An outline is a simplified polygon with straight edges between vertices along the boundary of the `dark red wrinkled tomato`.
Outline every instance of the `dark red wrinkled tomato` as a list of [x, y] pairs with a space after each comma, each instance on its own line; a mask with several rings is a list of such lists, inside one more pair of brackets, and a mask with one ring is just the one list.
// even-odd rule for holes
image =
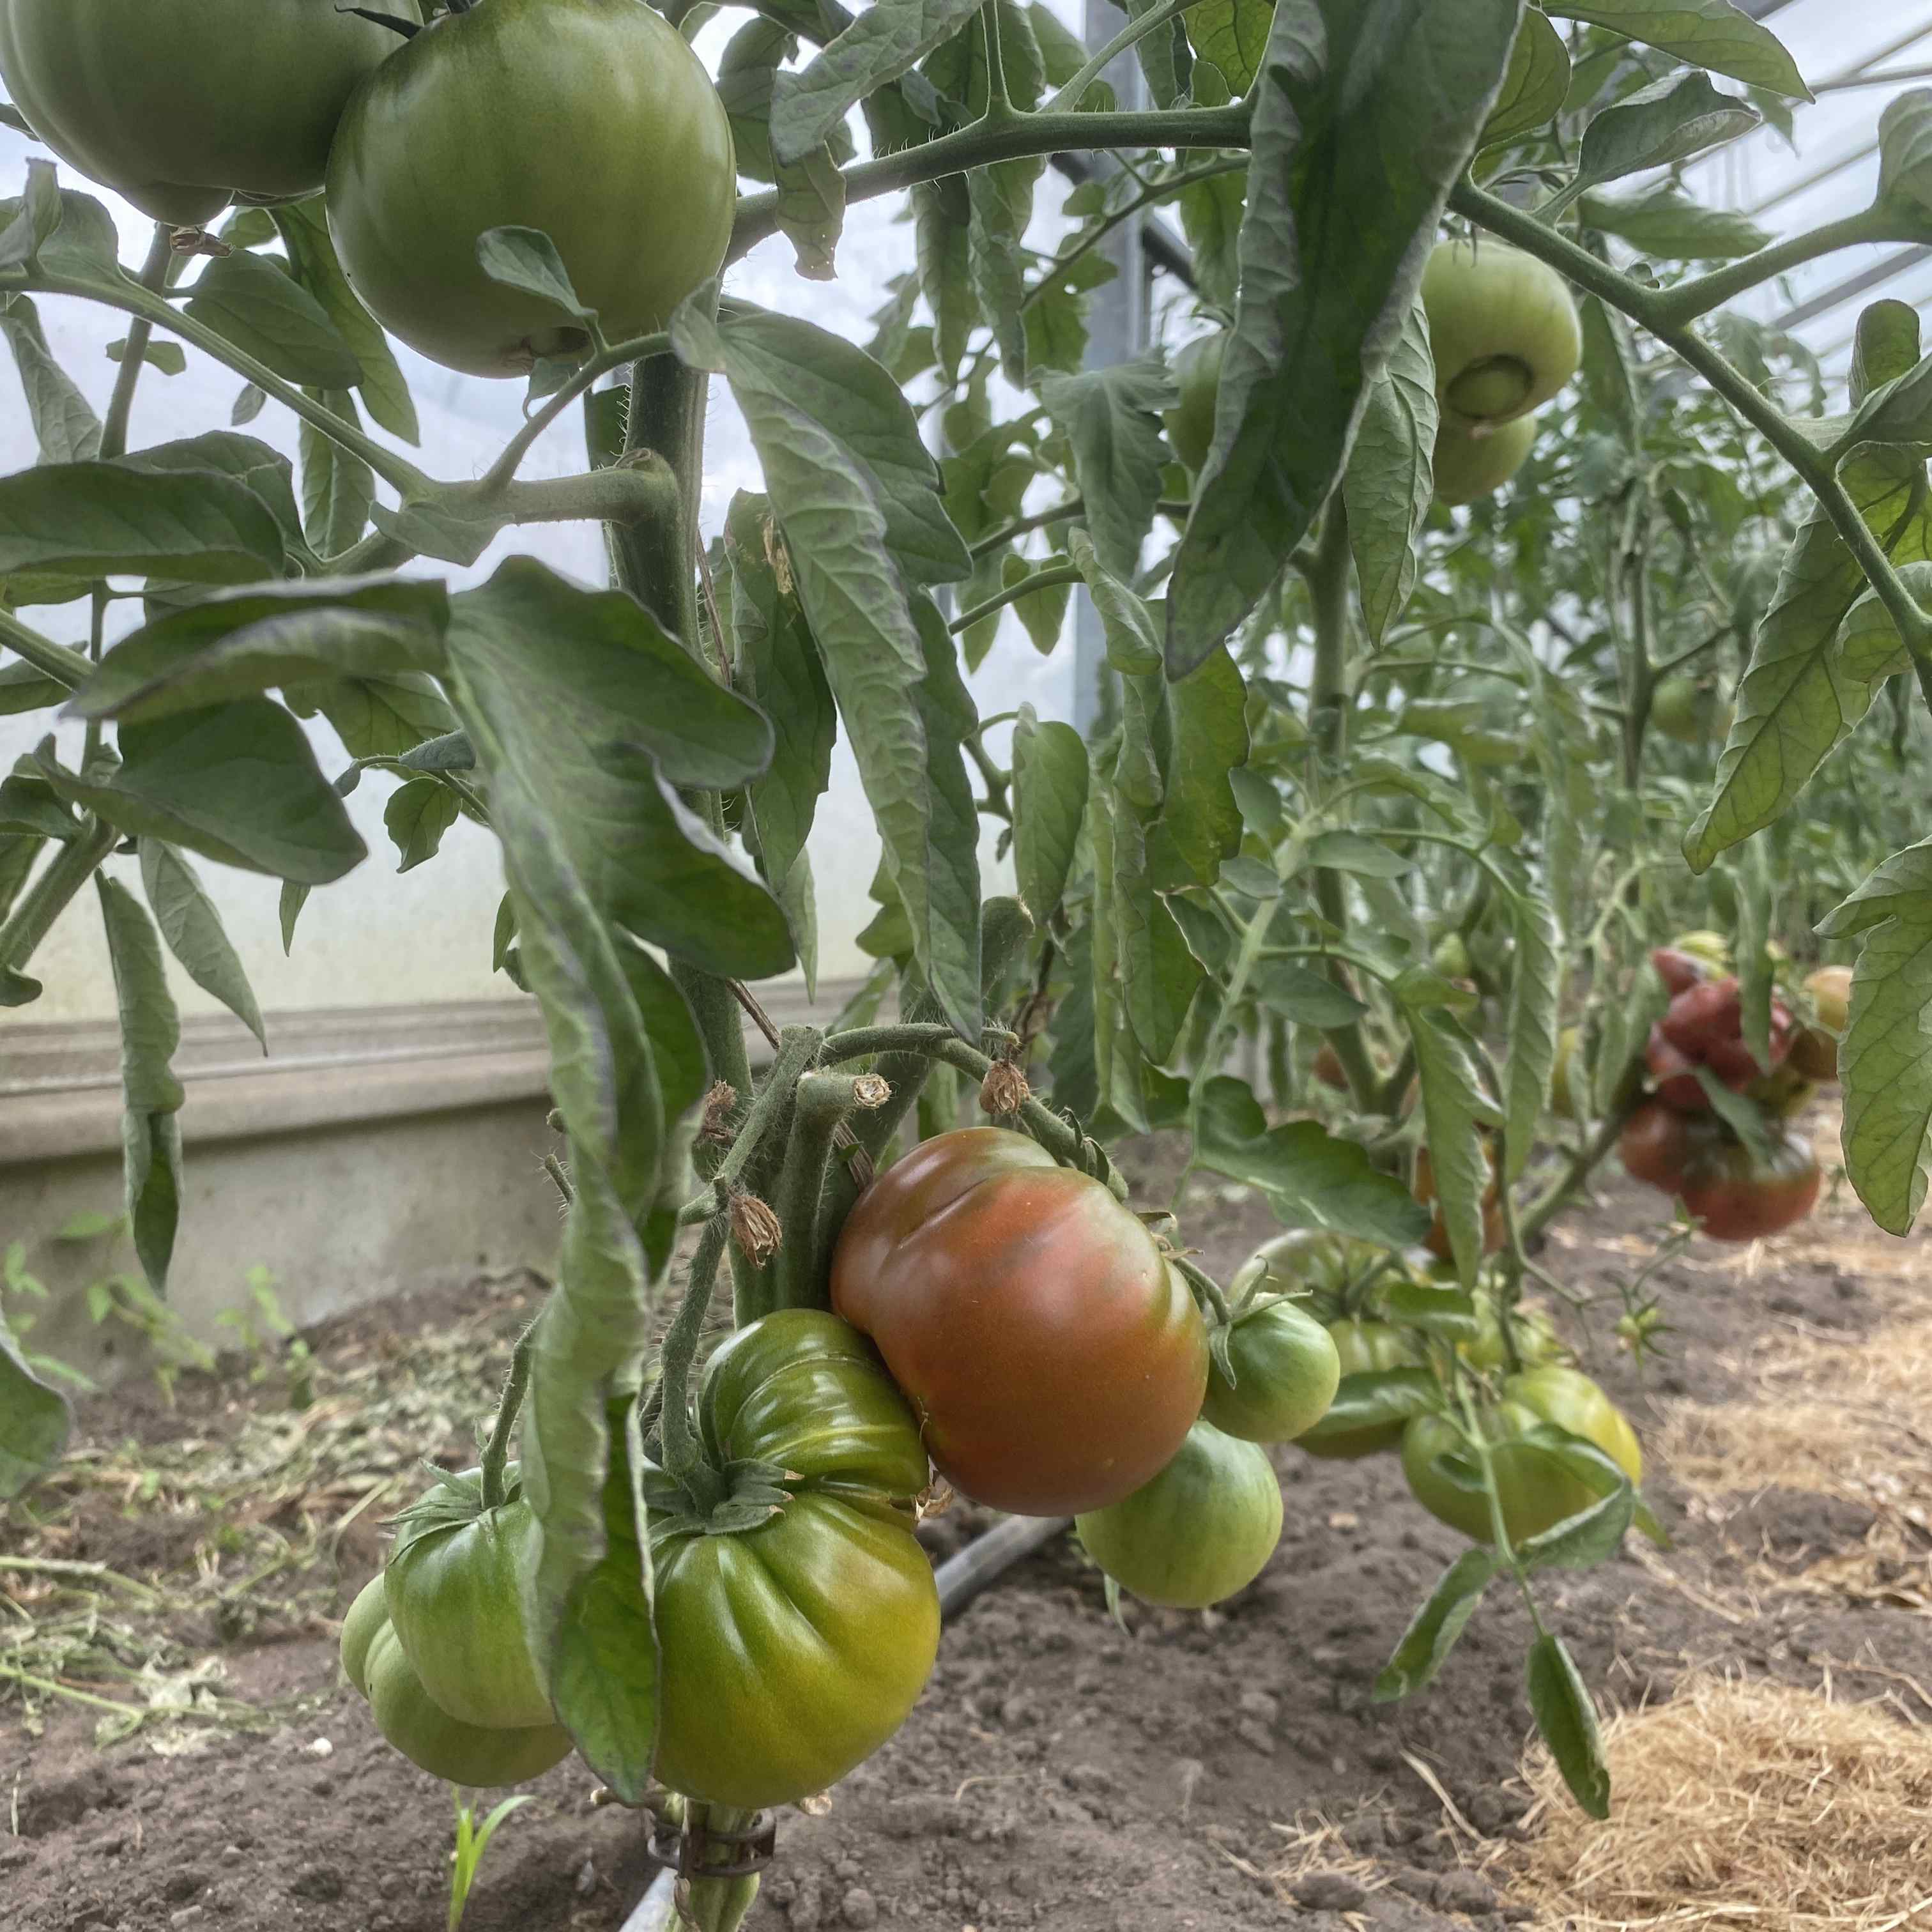
[[1204, 1326], [1188, 1288], [1141, 1221], [1100, 1182], [1058, 1164], [1030, 1138], [1003, 1130], [976, 1127], [944, 1134], [920, 1144], [879, 1177], [850, 1213], [835, 1254], [831, 1292], [837, 1313], [871, 1336], [920, 1418], [932, 1462], [956, 1488], [981, 1503], [1021, 1514], [1070, 1515], [1103, 1508], [1134, 1492], [1170, 1462], [1201, 1410], [1210, 1362]]
[[1748, 1146], [1719, 1130], [1703, 1138], [1684, 1168], [1678, 1190], [1688, 1210], [1701, 1222], [1705, 1235], [1719, 1240], [1745, 1241], [1781, 1232], [1805, 1218], [1815, 1205], [1822, 1184], [1822, 1171], [1813, 1151], [1803, 1142], [1774, 1133], [1766, 1159], [1759, 1160]]
[[1624, 1128], [1619, 1140], [1619, 1154], [1625, 1169], [1634, 1179], [1675, 1195], [1694, 1142], [1694, 1131], [1689, 1119], [1659, 1100], [1651, 1100], [1638, 1106]]

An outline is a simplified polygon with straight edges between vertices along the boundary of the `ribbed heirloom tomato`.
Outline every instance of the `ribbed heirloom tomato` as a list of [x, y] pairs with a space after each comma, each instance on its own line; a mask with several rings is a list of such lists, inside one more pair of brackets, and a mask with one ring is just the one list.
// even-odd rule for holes
[[1623, 1130], [1618, 1148], [1625, 1169], [1634, 1178], [1682, 1198], [1688, 1212], [1702, 1222], [1704, 1233], [1716, 1240], [1747, 1240], [1782, 1231], [1810, 1214], [1822, 1186], [1822, 1171], [1810, 1148], [1768, 1120], [1768, 1156], [1762, 1161], [1716, 1117], [1681, 1114], [1658, 1100], [1640, 1106]]
[[1202, 1408], [1209, 1363], [1205, 1329], [1187, 1286], [1140, 1220], [1097, 1180], [1058, 1165], [1030, 1138], [1003, 1130], [974, 1127], [940, 1135], [915, 1148], [879, 1176], [852, 1209], [836, 1248], [831, 1280], [834, 1309], [872, 1338], [918, 1415], [933, 1462], [966, 1496], [1022, 1515], [1073, 1514], [1117, 1502], [1146, 1482], [1174, 1456]]
[[[1548, 1424], [1583, 1439], [1608, 1456], [1634, 1485], [1642, 1480], [1641, 1448], [1628, 1421], [1595, 1383], [1576, 1370], [1545, 1364], [1506, 1379], [1501, 1401], [1482, 1415], [1505, 1531], [1514, 1544], [1588, 1509], [1604, 1489], [1568, 1468], [1548, 1448], [1522, 1437]], [[1403, 1472], [1416, 1498], [1430, 1514], [1478, 1542], [1490, 1542], [1494, 1532], [1487, 1497], [1461, 1431], [1444, 1415], [1431, 1412], [1409, 1422], [1401, 1444]]]
[[642, 0], [484, 0], [463, 13], [443, 15], [392, 56], [349, 102], [328, 161], [329, 226], [350, 282], [378, 319], [412, 347], [458, 370], [501, 377], [526, 372], [537, 357], [578, 354], [589, 345], [584, 329], [552, 304], [486, 277], [476, 257], [478, 236], [501, 226], [538, 229], [553, 242], [578, 294], [613, 341], [662, 327], [679, 302], [718, 269], [730, 234], [736, 190], [733, 142], [726, 112], [702, 64], [677, 31]]
[[[236, 196], [270, 200], [311, 194], [322, 184], [337, 124], [357, 83], [404, 44], [394, 32], [322, 0], [0, 0], [0, 73], [11, 100], [40, 139], [80, 172], [122, 194], [155, 220], [194, 226], [212, 220]], [[412, 22], [421, 19], [416, 0], [381, 0], [381, 10]]]
[[[928, 1478], [916, 1419], [864, 1337], [824, 1310], [794, 1309], [776, 1312], [731, 1335], [707, 1363], [697, 1405], [700, 1438], [708, 1463], [727, 1478], [759, 1464], [784, 1492], [776, 1514], [758, 1510], [750, 1526], [733, 1528], [681, 1511], [654, 1471], [645, 1474], [662, 1688], [656, 1774], [671, 1789], [707, 1802], [752, 1809], [790, 1802], [830, 1786], [897, 1731], [924, 1688], [937, 1652], [940, 1615], [930, 1562], [914, 1534], [914, 1504]], [[635, 1540], [620, 1520], [611, 1523], [614, 1554], [633, 1578], [638, 1569]]]
[[1258, 1575], [1279, 1544], [1283, 1520], [1280, 1488], [1264, 1452], [1255, 1443], [1233, 1438], [1204, 1420], [1191, 1428], [1178, 1454], [1152, 1479], [1118, 1503], [1076, 1517], [1076, 1531], [1092, 1558], [1124, 1588], [1148, 1603], [1170, 1608], [1202, 1609], [1234, 1594]]

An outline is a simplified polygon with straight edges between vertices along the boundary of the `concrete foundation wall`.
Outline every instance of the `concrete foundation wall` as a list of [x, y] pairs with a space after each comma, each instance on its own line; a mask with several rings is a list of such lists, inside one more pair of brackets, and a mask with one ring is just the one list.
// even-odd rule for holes
[[[548, 1129], [547, 1055], [534, 1004], [517, 1000], [270, 1016], [271, 1058], [226, 1016], [188, 1019], [175, 1064], [188, 1093], [182, 1117], [186, 1186], [170, 1285], [170, 1306], [191, 1336], [212, 1346], [233, 1342], [224, 1312], [251, 1306], [250, 1273], [266, 1268], [284, 1313], [300, 1326], [406, 1288], [518, 1266], [550, 1270], [560, 1238], [559, 1202], [540, 1162], [562, 1144]], [[143, 1338], [128, 1324], [90, 1317], [88, 1285], [139, 1268], [125, 1235], [59, 1239], [77, 1216], [118, 1215], [122, 1205], [118, 1034], [112, 1022], [7, 1028], [0, 1050], [0, 1251], [16, 1244], [48, 1297], [7, 1296], [9, 1313], [34, 1317], [28, 1344], [106, 1381], [148, 1364]], [[782, 1023], [808, 1016], [801, 988], [779, 990], [772, 1010]], [[836, 1010], [849, 986], [821, 986], [818, 1017]]]

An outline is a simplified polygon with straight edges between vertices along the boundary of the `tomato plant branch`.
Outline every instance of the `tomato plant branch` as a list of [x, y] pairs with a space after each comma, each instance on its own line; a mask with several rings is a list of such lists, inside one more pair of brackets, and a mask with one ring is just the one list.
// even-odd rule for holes
[[[122, 358], [103, 423], [100, 453], [101, 460], [111, 460], [124, 454], [133, 400], [152, 336], [152, 324], [145, 319], [131, 320], [122, 350]], [[136, 279], [140, 286], [157, 294], [164, 287], [176, 258], [172, 248], [171, 230], [164, 224], [157, 224], [148, 254]]]
[[[1300, 566], [1308, 587], [1314, 633], [1314, 653], [1309, 704], [1311, 734], [1316, 755], [1330, 770], [1337, 767], [1346, 752], [1348, 714], [1348, 596], [1352, 560], [1348, 524], [1339, 489], [1328, 502], [1313, 554]], [[1358, 1021], [1324, 1030], [1340, 1060], [1355, 1105], [1365, 1109], [1373, 1099], [1376, 1074]], [[1345, 875], [1330, 868], [1317, 868], [1315, 874], [1316, 896], [1321, 914], [1336, 933], [1346, 934], [1348, 925]], [[1329, 962], [1329, 975], [1346, 992], [1339, 965]]]
[[491, 1432], [481, 1456], [482, 1501], [486, 1510], [498, 1507], [504, 1502], [504, 1474], [510, 1442], [527, 1388], [533, 1342], [533, 1328], [526, 1328], [515, 1345]]
[[78, 836], [64, 843], [51, 862], [22, 896], [0, 928], [0, 970], [25, 966], [58, 917], [111, 852], [119, 836], [117, 829], [101, 819], [88, 819]]
[[1180, 1274], [1207, 1306], [1207, 1311], [1220, 1326], [1226, 1327], [1231, 1324], [1232, 1312], [1224, 1292], [1202, 1269], [1186, 1257], [1170, 1250], [1166, 1253], [1167, 1262]]
[[1038, 512], [1020, 517], [992, 532], [969, 545], [968, 555], [976, 560], [1033, 531], [1060, 521], [1070, 520], [1084, 514], [1086, 506], [1084, 496], [1076, 495]]
[[1918, 239], [1883, 207], [1876, 204], [1857, 213], [1780, 240], [1726, 266], [1660, 291], [1657, 298], [1658, 320], [1664, 327], [1680, 328], [1751, 289], [1816, 259], [1840, 249], [1874, 243]]
[[1615, 1148], [1623, 1130], [1642, 1098], [1641, 1093], [1635, 1090], [1612, 1107], [1588, 1141], [1568, 1157], [1560, 1174], [1522, 1215], [1520, 1225], [1520, 1240], [1525, 1244], [1534, 1240], [1568, 1202], [1592, 1172]]
[[[971, 1047], [943, 1023], [905, 1023], [850, 1030], [826, 1037], [820, 1056], [821, 1062], [832, 1064], [886, 1053], [916, 1053], [952, 1067], [982, 1082], [994, 1064], [990, 1056]], [[1088, 1138], [1080, 1129], [1033, 1096], [1021, 1105], [1017, 1118], [1024, 1124], [1026, 1131], [1061, 1164], [1092, 1172], [1084, 1154]], [[1126, 1198], [1126, 1184], [1109, 1170], [1106, 1184], [1120, 1198]]]
[[1051, 258], [1040, 278], [1027, 291], [1019, 304], [1022, 312], [1062, 280], [1069, 268], [1102, 242], [1110, 233], [1145, 207], [1198, 183], [1226, 173], [1244, 170], [1248, 164], [1244, 158], [1223, 159], [1202, 164], [1148, 184], [1143, 191], [1106, 217], [1072, 249]]
[[809, 1072], [799, 1080], [784, 1164], [772, 1204], [784, 1228], [783, 1244], [776, 1259], [775, 1306], [824, 1306], [832, 1250], [838, 1229], [825, 1208], [828, 1171], [842, 1126], [860, 1107], [880, 1105], [890, 1094], [890, 1085], [878, 1076]]
[[0, 290], [72, 297], [118, 309], [134, 319], [166, 330], [231, 368], [343, 448], [354, 454], [406, 498], [430, 494], [436, 487], [423, 472], [276, 374], [244, 350], [132, 280], [116, 284], [22, 272], [0, 276]]
[[50, 640], [21, 622], [9, 612], [0, 609], [0, 644], [50, 679], [71, 691], [80, 688], [93, 674], [93, 666], [83, 654]]
[[778, 1119], [802, 1076], [817, 1059], [824, 1037], [816, 1028], [801, 1026], [784, 1028], [777, 1054], [729, 1151], [714, 1176], [714, 1187], [721, 1196], [739, 1180], [772, 1125]]
[[952, 620], [950, 627], [952, 634], [960, 634], [974, 625], [1031, 593], [1082, 582], [1082, 573], [1076, 566], [1053, 566], [1030, 574], [973, 606]]
[[718, 1500], [719, 1479], [705, 1467], [692, 1426], [689, 1398], [690, 1378], [712, 1298], [727, 1235], [727, 1221], [720, 1215], [706, 1223], [693, 1254], [684, 1295], [664, 1338], [661, 1354], [662, 1408], [659, 1420], [664, 1469], [690, 1490], [702, 1509]]
[[[935, 140], [842, 170], [848, 206], [998, 161], [1069, 152], [1114, 148], [1239, 148], [1248, 146], [1250, 110], [1244, 102], [1225, 107], [1085, 112], [1037, 112], [989, 124], [983, 118]], [[727, 261], [736, 260], [777, 230], [779, 194], [772, 190], [740, 200]]]
[[660, 331], [606, 346], [586, 359], [560, 388], [528, 418], [479, 482], [478, 487], [486, 495], [509, 484], [530, 449], [550, 426], [603, 375], [624, 364], [646, 362], [670, 352], [669, 332]]
[[1047, 103], [1042, 112], [1051, 114], [1076, 109], [1088, 89], [1114, 60], [1150, 34], [1174, 20], [1196, 0], [1164, 0], [1162, 3], [1132, 17], [1114, 37], [1093, 55]]

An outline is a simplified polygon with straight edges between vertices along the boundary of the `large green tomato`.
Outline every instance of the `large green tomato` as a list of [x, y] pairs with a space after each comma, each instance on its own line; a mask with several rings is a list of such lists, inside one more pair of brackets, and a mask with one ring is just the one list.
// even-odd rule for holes
[[896, 1732], [922, 1691], [936, 1656], [940, 1616], [930, 1563], [914, 1534], [913, 1502], [928, 1481], [919, 1424], [866, 1339], [838, 1318], [818, 1310], [788, 1310], [770, 1316], [728, 1338], [707, 1364], [697, 1406], [700, 1439], [706, 1462], [735, 1481], [763, 1479], [783, 1494], [778, 1510], [756, 1510], [747, 1528], [680, 1510], [661, 1472], [646, 1471], [662, 1687], [656, 1774], [672, 1790], [706, 1802], [752, 1810], [794, 1802], [830, 1786]]
[[1534, 416], [1523, 416], [1478, 436], [1453, 423], [1445, 413], [1438, 427], [1433, 448], [1433, 482], [1435, 500], [1447, 506], [1461, 506], [1492, 494], [1510, 479], [1526, 458], [1538, 436], [1538, 424]]
[[[157, 221], [196, 227], [213, 219], [236, 196], [271, 200], [308, 194], [322, 186], [337, 124], [357, 83], [404, 45], [395, 32], [339, 8], [334, 0], [0, 0], [0, 73], [12, 101], [42, 140], [82, 174], [120, 194]], [[416, 0], [382, 0], [381, 10], [412, 22], [420, 20]]]
[[1056, 1516], [1102, 1508], [1136, 1490], [1171, 1460], [1202, 1408], [1209, 1363], [1206, 1332], [1190, 1289], [1139, 1218], [1096, 1179], [1063, 1166], [1024, 1134], [972, 1127], [934, 1136], [882, 1172], [860, 1197], [842, 1231], [831, 1272], [833, 1308], [871, 1336], [918, 1414], [934, 1466], [974, 1500], [1016, 1514]]
[[1538, 260], [1486, 238], [1442, 242], [1432, 252], [1421, 280], [1421, 295], [1430, 327], [1438, 392], [1445, 415], [1460, 428], [1505, 423], [1527, 416], [1554, 396], [1574, 376], [1581, 361], [1582, 338], [1574, 304], [1562, 276]]
[[1076, 1517], [1076, 1529], [1090, 1556], [1122, 1588], [1148, 1603], [1170, 1608], [1204, 1609], [1244, 1588], [1259, 1574], [1279, 1544], [1282, 1521], [1281, 1490], [1266, 1454], [1256, 1444], [1227, 1435], [1204, 1420], [1193, 1426], [1176, 1456], [1148, 1483], [1118, 1503]]
[[1169, 440], [1175, 454], [1190, 471], [1198, 472], [1204, 465], [1213, 442], [1220, 382], [1227, 338], [1226, 332], [1217, 332], [1187, 344], [1174, 357], [1171, 370], [1180, 397], [1177, 406], [1164, 416]]
[[554, 1717], [525, 1640], [519, 1576], [534, 1556], [536, 1518], [515, 1488], [517, 1469], [507, 1470], [511, 1499], [495, 1509], [484, 1509], [478, 1471], [448, 1478], [403, 1515], [385, 1573], [388, 1611], [398, 1641], [427, 1692], [451, 1717], [493, 1730], [551, 1724]]
[[466, 12], [443, 15], [382, 64], [349, 102], [328, 161], [329, 225], [348, 278], [376, 316], [408, 344], [454, 369], [492, 376], [526, 373], [538, 357], [578, 355], [589, 346], [586, 332], [556, 306], [486, 277], [476, 258], [478, 236], [500, 226], [538, 229], [554, 242], [576, 292], [613, 342], [663, 327], [682, 298], [718, 271], [730, 238], [735, 202], [734, 150], [727, 113], [703, 66], [677, 30], [642, 0], [484, 0]]
[[1293, 1440], [1320, 1420], [1333, 1400], [1340, 1376], [1340, 1356], [1328, 1329], [1310, 1315], [1288, 1301], [1276, 1301], [1237, 1314], [1226, 1337], [1231, 1376], [1217, 1360], [1211, 1361], [1202, 1418], [1226, 1433], [1256, 1444]]
[[376, 1726], [385, 1739], [421, 1768], [458, 1785], [481, 1787], [518, 1783], [539, 1775], [566, 1756], [573, 1747], [568, 1733], [554, 1722], [508, 1728], [490, 1728], [465, 1722], [443, 1709], [430, 1694], [404, 1652], [389, 1616], [384, 1577], [378, 1575], [359, 1594], [345, 1620], [340, 1643], [345, 1673], [370, 1704]]
[[[1512, 1544], [1520, 1543], [1588, 1508], [1603, 1493], [1540, 1444], [1522, 1440], [1526, 1432], [1547, 1424], [1582, 1438], [1608, 1456], [1635, 1485], [1641, 1482], [1643, 1464], [1638, 1440], [1628, 1421], [1594, 1382], [1574, 1369], [1546, 1364], [1510, 1378], [1503, 1384], [1502, 1399], [1483, 1418], [1505, 1529]], [[1402, 1436], [1402, 1466], [1412, 1491], [1429, 1513], [1477, 1541], [1491, 1541], [1493, 1529], [1489, 1506], [1460, 1430], [1442, 1414], [1426, 1414], [1412, 1419]]]
[[[1350, 1378], [1421, 1366], [1426, 1359], [1418, 1340], [1410, 1332], [1378, 1321], [1348, 1319], [1329, 1323], [1328, 1332], [1336, 1348], [1341, 1377], [1337, 1394], [1346, 1393]], [[1354, 1460], [1393, 1446], [1400, 1439], [1406, 1424], [1400, 1419], [1359, 1426], [1346, 1425], [1330, 1414], [1297, 1438], [1298, 1445], [1320, 1458]]]

